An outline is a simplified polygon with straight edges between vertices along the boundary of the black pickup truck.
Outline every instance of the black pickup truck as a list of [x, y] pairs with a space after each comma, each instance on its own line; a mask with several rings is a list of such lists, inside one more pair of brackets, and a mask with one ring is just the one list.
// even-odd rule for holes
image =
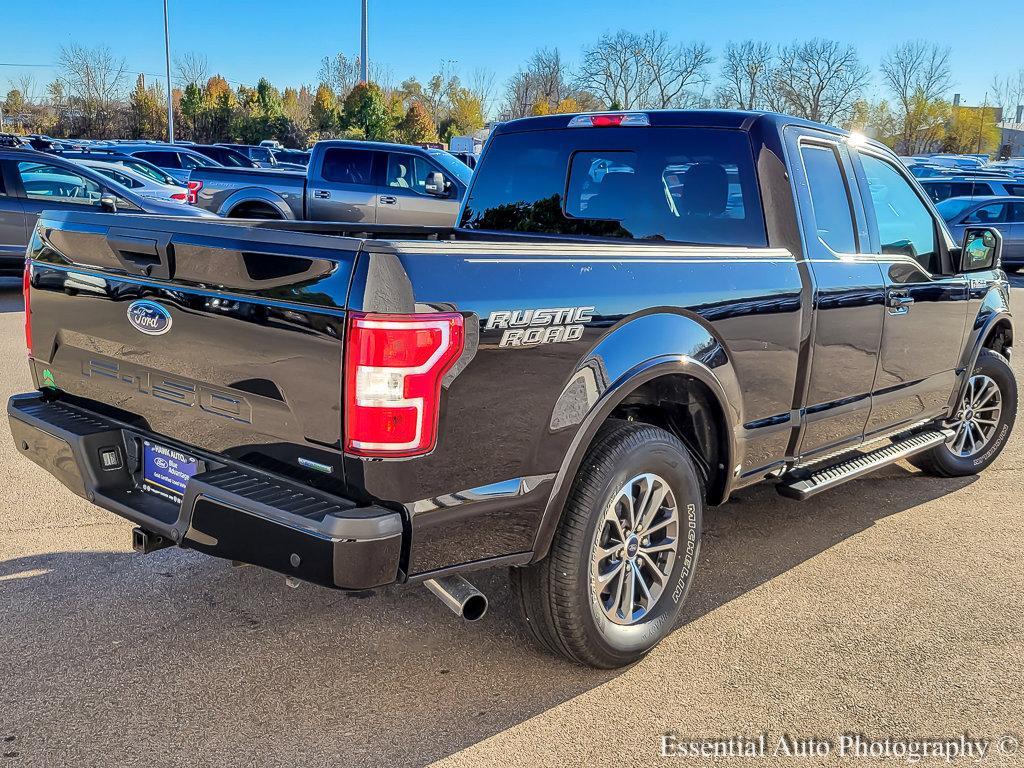
[[509, 567], [518, 605], [540, 644], [581, 663], [611, 668], [635, 661], [671, 630], [695, 576], [704, 510], [750, 484], [771, 480], [784, 496], [803, 499], [903, 458], [934, 475], [970, 475], [988, 467], [1004, 447], [1016, 416], [1017, 388], [1009, 364], [1013, 335], [999, 233], [978, 227], [956, 244], [918, 184], [884, 146], [834, 129], [773, 114], [713, 110], [547, 116], [506, 123], [494, 131], [453, 230], [285, 222], [216, 222], [59, 212], [42, 214], [29, 250], [25, 282], [26, 331], [36, 391], [11, 398], [7, 409], [17, 448], [86, 499], [134, 522], [138, 551], [174, 544], [330, 587], [360, 591], [398, 582], [423, 582], [467, 619], [482, 616], [487, 601], [462, 575], [480, 568]]

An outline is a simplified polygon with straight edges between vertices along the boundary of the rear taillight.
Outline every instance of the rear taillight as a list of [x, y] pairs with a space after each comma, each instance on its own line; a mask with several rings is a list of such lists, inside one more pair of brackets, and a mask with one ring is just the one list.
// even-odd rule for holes
[[183, 193], [175, 193], [171, 195], [171, 199], [181, 202], [187, 202], [190, 193], [181, 192]]
[[408, 457], [429, 453], [436, 445], [442, 380], [461, 355], [464, 348], [464, 321], [460, 314], [379, 315], [350, 313], [345, 356], [345, 451], [351, 454], [370, 457]]
[[198, 194], [203, 187], [203, 182], [199, 180], [191, 180], [187, 182], [187, 202], [190, 204], [196, 204], [197, 202]]
[[633, 112], [620, 113], [584, 114], [574, 116], [569, 122], [567, 127], [609, 127], [650, 126], [649, 116], [645, 113]]
[[23, 294], [25, 319], [24, 325], [25, 340], [29, 356], [31, 356], [33, 348], [32, 342], [31, 323], [30, 288], [31, 290], [31, 262], [26, 259], [23, 277]]

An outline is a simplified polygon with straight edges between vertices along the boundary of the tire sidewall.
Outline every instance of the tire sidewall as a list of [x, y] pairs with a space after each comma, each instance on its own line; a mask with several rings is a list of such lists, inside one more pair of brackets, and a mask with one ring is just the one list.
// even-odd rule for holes
[[[700, 551], [703, 505], [701, 485], [694, 467], [682, 444], [666, 432], [664, 440], [649, 440], [641, 449], [632, 451], [617, 462], [615, 471], [605, 478], [598, 496], [600, 500], [591, 513], [585, 532], [588, 545], [586, 556], [580, 559], [578, 578], [582, 593], [579, 597], [583, 614], [591, 618], [587, 623], [588, 640], [611, 657], [633, 658], [647, 651], [670, 632], [693, 584]], [[679, 519], [679, 546], [667, 586], [654, 607], [641, 621], [629, 626], [614, 623], [605, 616], [593, 591], [590, 572], [593, 546], [599, 525], [603, 525], [604, 513], [614, 494], [631, 479], [645, 471], [661, 476], [669, 485], [675, 498]]]
[[991, 350], [983, 349], [979, 355], [975, 365], [968, 378], [980, 374], [988, 376], [996, 382], [1003, 400], [1003, 406], [995, 437], [980, 456], [960, 457], [953, 454], [946, 445], [940, 446], [936, 452], [940, 463], [950, 474], [967, 475], [979, 473], [993, 463], [1004, 448], [1011, 433], [1015, 420], [1017, 408], [1017, 387], [1013, 372], [1006, 360]]

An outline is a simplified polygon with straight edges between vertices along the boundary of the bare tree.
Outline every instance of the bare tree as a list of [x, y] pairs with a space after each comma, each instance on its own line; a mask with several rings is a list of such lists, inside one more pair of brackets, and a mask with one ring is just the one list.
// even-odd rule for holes
[[175, 73], [175, 83], [183, 89], [190, 85], [195, 85], [201, 89], [206, 84], [210, 76], [210, 71], [207, 56], [200, 53], [188, 52], [180, 56], [175, 57], [174, 61]]
[[321, 62], [317, 77], [318, 82], [327, 83], [339, 98], [344, 98], [359, 80], [359, 74], [360, 70], [358, 57], [350, 57], [342, 52], [339, 52], [332, 57], [324, 57]]
[[772, 76], [768, 97], [773, 109], [817, 122], [837, 124], [846, 122], [852, 114], [854, 105], [869, 83], [869, 69], [860, 60], [854, 46], [817, 38], [780, 47]]
[[59, 49], [57, 81], [62, 98], [69, 102], [70, 109], [67, 114], [77, 119], [71, 131], [87, 136], [104, 137], [113, 132], [123, 104], [121, 100], [124, 90], [126, 72], [124, 59], [115, 57], [107, 46], [90, 48], [77, 44], [70, 44]]
[[537, 105], [543, 104], [552, 109], [561, 101], [572, 94], [571, 78], [558, 49], [537, 49], [526, 63], [509, 81], [506, 87], [506, 95], [502, 114], [505, 119], [512, 119], [529, 115]]
[[530, 74], [526, 71], [520, 70], [512, 76], [506, 86], [505, 99], [500, 118], [504, 120], [516, 119], [529, 115], [535, 102], [535, 96], [533, 84]]
[[1001, 109], [1003, 120], [1012, 122], [1017, 120], [1017, 109], [1024, 105], [1024, 66], [1015, 73], [1008, 74], [1005, 78], [994, 75], [990, 89], [994, 96], [995, 105]]
[[650, 84], [645, 78], [642, 56], [642, 38], [624, 29], [612, 34], [605, 34], [591, 47], [584, 49], [577, 82], [580, 89], [591, 92], [609, 106], [624, 109], [633, 109], [640, 106]]
[[950, 48], [921, 40], [904, 42], [891, 49], [882, 59], [880, 70], [885, 84], [897, 100], [901, 127], [903, 151], [910, 153], [915, 151], [919, 134], [931, 132], [930, 126], [935, 122], [936, 102], [942, 100], [952, 85], [951, 71], [949, 62]]
[[39, 97], [39, 93], [37, 87], [37, 81], [35, 75], [30, 73], [24, 73], [19, 76], [15, 82], [15, 87], [19, 90], [23, 97], [25, 102], [30, 105], [36, 104]]
[[570, 91], [568, 72], [558, 49], [550, 49], [544, 48], [535, 52], [529, 61], [528, 68], [533, 76], [539, 98], [554, 106], [568, 95]]
[[477, 67], [471, 75], [468, 88], [470, 92], [480, 103], [485, 121], [490, 117], [494, 104], [495, 72], [485, 67]]
[[641, 68], [649, 86], [643, 97], [641, 107], [664, 109], [692, 106], [701, 96], [709, 80], [708, 69], [713, 60], [709, 46], [703, 43], [672, 44], [665, 32], [651, 31], [640, 38], [638, 48]]
[[[331, 87], [339, 100], [343, 100], [360, 79], [360, 60], [358, 55], [349, 57], [341, 51], [333, 56], [324, 57], [321, 61], [317, 76], [317, 83], [325, 83]], [[368, 72], [370, 80], [380, 85], [385, 92], [390, 92], [393, 88], [394, 77], [391, 68], [384, 64], [371, 61]]]
[[738, 43], [729, 43], [725, 49], [721, 72], [722, 83], [716, 95], [716, 100], [721, 107], [753, 110], [773, 106], [770, 102], [774, 56], [772, 47], [767, 43], [749, 40]]

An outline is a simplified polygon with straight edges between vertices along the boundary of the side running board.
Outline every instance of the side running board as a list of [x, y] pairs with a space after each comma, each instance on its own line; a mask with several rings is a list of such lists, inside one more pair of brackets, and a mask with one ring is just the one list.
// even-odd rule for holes
[[803, 500], [883, 467], [942, 444], [954, 436], [954, 431], [936, 429], [916, 433], [870, 452], [864, 453], [833, 465], [814, 470], [795, 470], [783, 476], [777, 486], [778, 493], [786, 497]]

